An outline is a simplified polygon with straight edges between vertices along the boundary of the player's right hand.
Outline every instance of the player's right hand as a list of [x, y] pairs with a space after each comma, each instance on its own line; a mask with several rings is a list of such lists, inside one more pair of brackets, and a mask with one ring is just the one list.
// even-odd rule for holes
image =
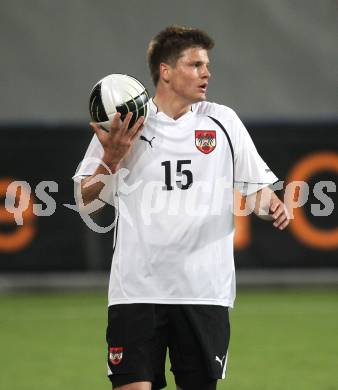
[[144, 120], [143, 116], [140, 117], [132, 127], [128, 129], [130, 121], [133, 115], [130, 111], [122, 122], [120, 118], [120, 113], [116, 113], [113, 118], [110, 129], [108, 132], [104, 130], [95, 122], [90, 122], [90, 125], [97, 136], [104, 150], [104, 152], [102, 160], [111, 170], [113, 174], [118, 170], [121, 162], [131, 150], [133, 144], [141, 131]]

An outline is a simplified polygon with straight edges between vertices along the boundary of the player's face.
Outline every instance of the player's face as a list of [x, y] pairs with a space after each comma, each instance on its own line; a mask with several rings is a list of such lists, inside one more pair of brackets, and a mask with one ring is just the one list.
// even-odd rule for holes
[[210, 73], [208, 68], [209, 64], [208, 52], [204, 49], [196, 47], [198, 48], [189, 48], [184, 50], [174, 66], [169, 68], [168, 77], [168, 83], [173, 93], [179, 98], [187, 104], [189, 104], [205, 100]]

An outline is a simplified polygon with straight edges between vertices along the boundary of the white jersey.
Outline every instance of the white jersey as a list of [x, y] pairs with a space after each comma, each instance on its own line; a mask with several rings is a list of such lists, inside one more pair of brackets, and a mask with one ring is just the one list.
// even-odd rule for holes
[[[109, 305], [133, 303], [190, 304], [212, 304], [232, 307], [235, 297], [235, 273], [233, 253], [234, 223], [233, 206], [233, 187], [238, 187], [244, 194], [250, 194], [267, 185], [274, 183], [277, 179], [259, 155], [246, 129], [234, 111], [227, 107], [209, 102], [194, 103], [192, 110], [175, 120], [158, 110], [151, 100], [149, 117], [130, 154], [124, 159], [120, 171], [111, 177], [115, 182], [115, 204], [118, 215], [109, 287]], [[95, 135], [73, 180], [93, 174], [103, 154], [103, 149]], [[95, 162], [89, 161], [88, 157], [96, 157]]]

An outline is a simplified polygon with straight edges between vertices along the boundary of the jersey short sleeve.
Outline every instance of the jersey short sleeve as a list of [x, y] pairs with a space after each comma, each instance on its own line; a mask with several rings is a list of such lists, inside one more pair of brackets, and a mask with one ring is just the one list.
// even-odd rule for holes
[[[75, 174], [73, 177], [74, 182], [79, 183], [86, 177], [94, 174], [96, 170], [99, 165], [104, 165], [102, 159], [104, 151], [102, 146], [96, 135], [94, 135], [90, 143], [83, 159], [79, 164]], [[116, 203], [114, 198], [117, 191], [119, 187], [119, 170], [117, 173], [103, 174], [97, 175], [93, 180], [93, 184], [97, 181], [104, 183], [104, 186], [100, 193], [99, 198], [103, 201], [112, 205]], [[87, 185], [91, 185], [90, 181]], [[106, 165], [106, 169], [109, 170], [109, 169]]]
[[232, 130], [234, 152], [235, 178], [234, 176], [235, 187], [244, 195], [249, 195], [256, 192], [260, 189], [276, 182], [278, 179], [259, 154], [247, 130], [242, 122], [237, 115], [233, 111]]
[[77, 182], [81, 181], [84, 177], [92, 175], [100, 164], [103, 156], [103, 149], [96, 135], [94, 135], [88, 147], [84, 157], [80, 163], [73, 178], [74, 181]]
[[264, 161], [259, 154], [247, 130], [235, 111], [228, 107], [214, 103], [205, 102], [198, 104], [198, 111], [217, 119], [229, 136], [230, 141], [232, 145], [234, 157], [234, 182], [235, 188], [239, 190], [244, 195], [249, 195], [258, 191], [262, 188], [275, 183], [278, 179]]

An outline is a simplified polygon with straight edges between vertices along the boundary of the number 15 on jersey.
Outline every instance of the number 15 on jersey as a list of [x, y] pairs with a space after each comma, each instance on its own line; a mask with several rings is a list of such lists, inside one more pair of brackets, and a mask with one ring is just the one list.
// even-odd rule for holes
[[[176, 176], [182, 178], [182, 180], [176, 180], [176, 186], [182, 190], [186, 190], [190, 188], [193, 182], [193, 175], [190, 169], [184, 169], [186, 165], [190, 165], [192, 160], [177, 160], [176, 167]], [[163, 161], [160, 165], [164, 167], [165, 181], [164, 179], [165, 185], [161, 188], [164, 190], [169, 191], [174, 189], [172, 182], [173, 182], [172, 177], [172, 161]]]

